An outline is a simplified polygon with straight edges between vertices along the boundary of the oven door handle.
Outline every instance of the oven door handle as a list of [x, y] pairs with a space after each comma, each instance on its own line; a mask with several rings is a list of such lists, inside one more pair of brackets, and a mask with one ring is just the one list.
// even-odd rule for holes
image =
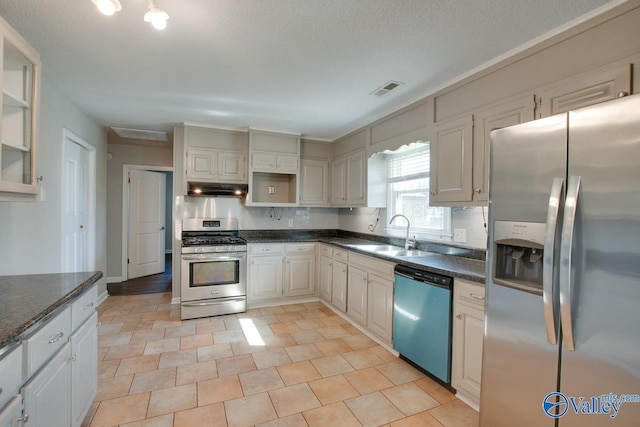
[[243, 302], [245, 299], [245, 297], [239, 297], [237, 298], [226, 298], [218, 300], [211, 300], [196, 302], [183, 302], [181, 306], [190, 307], [197, 307], [208, 306], [219, 305], [237, 302]]
[[208, 253], [205, 254], [182, 255], [182, 259], [186, 261], [205, 261], [209, 260], [214, 261], [223, 260], [221, 261], [228, 260], [241, 260], [246, 258], [246, 253], [241, 253], [229, 255], [230, 254], [218, 254]]

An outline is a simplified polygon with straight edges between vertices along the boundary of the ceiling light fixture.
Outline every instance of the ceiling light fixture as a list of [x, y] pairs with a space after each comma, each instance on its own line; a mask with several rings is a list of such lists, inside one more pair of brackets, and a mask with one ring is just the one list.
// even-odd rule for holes
[[150, 22], [153, 26], [153, 27], [159, 30], [162, 30], [166, 28], [167, 22], [165, 22], [169, 19], [169, 15], [165, 12], [157, 7], [155, 0], [148, 0], [149, 10], [145, 13], [144, 18], [144, 22]]
[[97, 7], [100, 12], [105, 15], [110, 16], [116, 12], [122, 10], [122, 7], [119, 0], [91, 0]]

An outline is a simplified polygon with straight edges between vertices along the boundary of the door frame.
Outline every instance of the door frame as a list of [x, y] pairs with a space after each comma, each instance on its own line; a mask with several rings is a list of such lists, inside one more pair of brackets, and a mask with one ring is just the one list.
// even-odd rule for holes
[[[130, 170], [139, 170], [157, 172], [174, 172], [174, 168], [171, 166], [159, 166], [128, 164], [124, 164], [123, 166], [122, 209], [122, 272], [121, 281], [127, 281], [129, 276], [127, 263], [129, 252], [128, 237], [130, 225], [129, 210], [129, 183], [128, 181]], [[171, 225], [173, 223], [173, 219], [166, 218], [165, 222], [171, 221]], [[173, 185], [167, 184], [167, 188], [171, 188], [173, 192]]]
[[[80, 145], [83, 149], [87, 150], [89, 160], [88, 183], [87, 187], [88, 217], [87, 248], [87, 267], [88, 271], [94, 271], [96, 268], [96, 196], [97, 188], [96, 165], [96, 150], [95, 146], [89, 143], [79, 136], [65, 127], [63, 127], [62, 144], [62, 166], [61, 183], [62, 193], [61, 216], [63, 223], [61, 229], [64, 234], [64, 219], [66, 195], [65, 178], [65, 164], [67, 152], [67, 141]], [[61, 248], [62, 266], [66, 265], [66, 255], [64, 249], [64, 239], [60, 239], [61, 243]]]

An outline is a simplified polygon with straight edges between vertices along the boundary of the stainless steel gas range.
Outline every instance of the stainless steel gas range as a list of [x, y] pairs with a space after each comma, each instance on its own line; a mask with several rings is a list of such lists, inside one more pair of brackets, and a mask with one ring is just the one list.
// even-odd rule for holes
[[181, 282], [181, 320], [244, 312], [246, 311], [246, 295], [247, 255], [246, 242], [238, 236], [238, 219], [227, 218], [221, 219], [200, 219], [182, 219]]

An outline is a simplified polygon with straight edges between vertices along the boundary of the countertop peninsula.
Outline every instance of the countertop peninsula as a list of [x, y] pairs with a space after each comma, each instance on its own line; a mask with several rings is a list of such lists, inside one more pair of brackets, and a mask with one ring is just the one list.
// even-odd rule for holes
[[31, 328], [54, 313], [57, 313], [59, 308], [71, 302], [102, 277], [103, 272], [92, 272], [62, 273], [26, 275], [0, 276], [0, 355], [10, 348], [13, 343], [17, 344]]

